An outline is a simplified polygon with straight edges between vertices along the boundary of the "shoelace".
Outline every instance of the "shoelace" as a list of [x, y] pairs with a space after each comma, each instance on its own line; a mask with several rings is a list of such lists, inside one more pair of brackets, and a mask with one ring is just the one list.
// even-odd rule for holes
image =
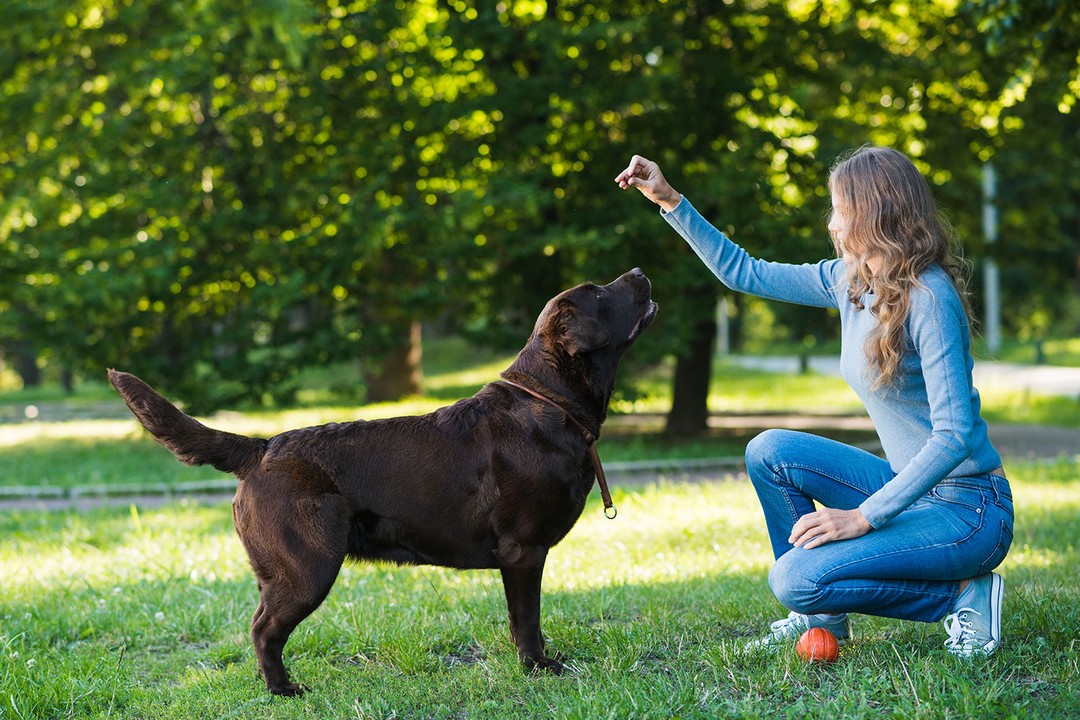
[[778, 638], [798, 637], [809, 625], [804, 615], [795, 613], [791, 613], [788, 617], [774, 622], [770, 626], [770, 636]]
[[944, 644], [948, 649], [957, 649], [972, 646], [975, 640], [975, 631], [969, 614], [982, 615], [970, 608], [962, 608], [955, 613], [949, 615], [944, 619], [944, 624], [948, 637]]

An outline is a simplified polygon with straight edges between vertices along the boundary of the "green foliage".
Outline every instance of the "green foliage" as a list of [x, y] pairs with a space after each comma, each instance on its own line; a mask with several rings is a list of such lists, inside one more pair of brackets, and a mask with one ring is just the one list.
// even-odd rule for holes
[[[706, 215], [757, 255], [788, 261], [815, 260], [832, 252], [822, 227], [827, 168], [839, 152], [871, 140], [910, 152], [931, 179], [974, 259], [994, 256], [1005, 269], [1006, 327], [1017, 333], [1074, 332], [1075, 260], [1074, 232], [1080, 160], [1071, 109], [1077, 81], [1075, 9], [1068, 3], [833, 2], [800, 0], [779, 3], [527, 2], [307, 0], [177, 3], [164, 0], [10, 0], [0, 11], [0, 343], [9, 362], [18, 356], [93, 378], [107, 365], [136, 370], [201, 410], [288, 397], [298, 389], [297, 372], [346, 359], [367, 367], [404, 343], [416, 318], [507, 348], [518, 345], [548, 296], [586, 278], [606, 280], [639, 265], [655, 280], [663, 311], [641, 356], [684, 355], [723, 289], [635, 193], [619, 193], [610, 181], [634, 152], [653, 156]], [[981, 243], [978, 164], [992, 157], [1003, 181], [1002, 241], [990, 249]], [[818, 310], [777, 307], [778, 334], [800, 342], [811, 326], [826, 340], [835, 324]]]
[[345, 567], [325, 604], [295, 632], [285, 651], [291, 672], [313, 688], [303, 699], [280, 699], [265, 694], [246, 633], [258, 594], [226, 505], [104, 510], [87, 513], [9, 514], [0, 518], [0, 573], [6, 579], [0, 602], [0, 711], [5, 717], [236, 718], [349, 717], [764, 717], [834, 718], [977, 716], [1070, 718], [1080, 702], [1075, 680], [1080, 619], [1076, 587], [1078, 514], [1075, 464], [1017, 466], [1014, 481], [1018, 518], [1016, 539], [1001, 570], [1007, 582], [1002, 648], [991, 659], [962, 664], [944, 651], [942, 627], [858, 616], [855, 641], [832, 667], [807, 666], [790, 651], [774, 656], [742, 652], [742, 645], [784, 612], [769, 593], [766, 578], [771, 556], [753, 490], [746, 482], [650, 485], [617, 491], [618, 520], [606, 521], [596, 500], [564, 542], [552, 550], [545, 573], [544, 628], [550, 644], [571, 657], [570, 673], [561, 677], [531, 675], [520, 668], [506, 628], [504, 599], [497, 573], [362, 564]]

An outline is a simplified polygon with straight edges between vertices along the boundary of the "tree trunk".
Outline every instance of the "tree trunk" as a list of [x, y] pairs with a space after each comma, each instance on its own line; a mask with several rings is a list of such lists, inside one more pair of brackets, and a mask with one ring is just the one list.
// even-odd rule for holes
[[716, 336], [715, 313], [715, 295], [709, 293], [694, 293], [699, 296], [691, 309], [696, 316], [693, 322], [692, 334], [687, 353], [677, 358], [674, 378], [672, 408], [667, 418], [666, 433], [679, 436], [692, 436], [701, 434], [707, 429], [708, 413], [707, 399], [710, 385], [713, 355]]
[[25, 388], [37, 387], [41, 385], [42, 379], [41, 371], [37, 363], [37, 355], [30, 343], [25, 341], [19, 341], [15, 343], [13, 365], [16, 372], [20, 377]]
[[366, 373], [367, 402], [371, 403], [396, 401], [420, 393], [422, 380], [421, 359], [422, 354], [421, 333], [421, 321], [413, 320], [408, 325], [404, 334], [403, 343], [390, 350], [375, 371]]

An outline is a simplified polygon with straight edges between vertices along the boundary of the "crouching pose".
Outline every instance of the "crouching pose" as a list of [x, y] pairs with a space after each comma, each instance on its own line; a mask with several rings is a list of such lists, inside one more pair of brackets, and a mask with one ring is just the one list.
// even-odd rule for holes
[[868, 409], [884, 449], [885, 459], [839, 442], [799, 432], [768, 429], [746, 446], [746, 465], [762, 506], [776, 562], [768, 575], [771, 589], [791, 614], [773, 624], [756, 646], [770, 648], [789, 642], [811, 627], [825, 627], [842, 642], [851, 637], [850, 612], [927, 622], [945, 621], [948, 651], [962, 657], [991, 654], [999, 645], [1003, 582], [994, 570], [1006, 555], [1014, 532], [1011, 491], [980, 413], [980, 398], [972, 383], [969, 316], [960, 262], [952, 250], [953, 235], [937, 210], [926, 182], [906, 155], [888, 148], [864, 147], [834, 166], [828, 182], [833, 211], [828, 226], [838, 258], [800, 266], [754, 259], [701, 216], [667, 181], [656, 163], [636, 155], [615, 180], [622, 189], [634, 187], [661, 207], [661, 214], [728, 288], [771, 299], [840, 310], [842, 374]]

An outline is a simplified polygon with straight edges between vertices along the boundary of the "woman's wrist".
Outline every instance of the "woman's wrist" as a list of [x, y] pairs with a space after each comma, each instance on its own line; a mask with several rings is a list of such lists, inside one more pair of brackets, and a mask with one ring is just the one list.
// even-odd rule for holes
[[657, 198], [657, 202], [665, 212], [671, 212], [678, 206], [682, 199], [682, 195], [673, 189], [662, 198]]

